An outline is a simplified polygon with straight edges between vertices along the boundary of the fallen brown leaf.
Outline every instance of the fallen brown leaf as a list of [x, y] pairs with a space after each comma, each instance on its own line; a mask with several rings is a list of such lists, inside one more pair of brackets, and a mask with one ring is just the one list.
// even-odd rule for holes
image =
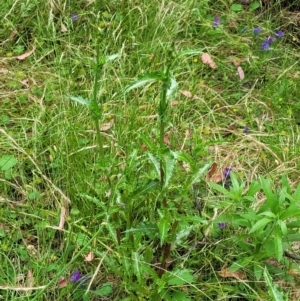
[[114, 119], [111, 119], [110, 122], [107, 123], [103, 123], [101, 126], [101, 131], [106, 131], [110, 129], [111, 129], [114, 124]]
[[189, 98], [192, 98], [193, 96], [193, 94], [189, 91], [183, 90], [179, 90], [180, 93], [185, 96]]
[[223, 175], [219, 173], [216, 173], [218, 166], [216, 162], [214, 162], [211, 167], [206, 176], [206, 181], [211, 182], [219, 183], [220, 182], [223, 180]]
[[68, 30], [66, 26], [62, 23], [61, 24], [61, 32], [67, 32]]
[[23, 79], [25, 80], [21, 80], [22, 85], [26, 88], [29, 88], [29, 80], [27, 79]]
[[62, 230], [64, 227], [65, 221], [67, 217], [68, 213], [68, 211], [66, 207], [62, 206], [61, 208], [60, 221], [58, 228], [58, 230]]
[[32, 50], [16, 57], [18, 58], [16, 59], [23, 60], [28, 57], [33, 53], [34, 53], [34, 52], [36, 48], [37, 47], [33, 47], [33, 49]]
[[238, 66], [237, 69], [240, 80], [243, 80], [245, 77], [244, 71], [243, 71], [242, 67]]
[[239, 280], [243, 280], [247, 279], [247, 277], [242, 271], [230, 272], [230, 269], [229, 268], [225, 268], [218, 272], [219, 275], [224, 278], [235, 278]]
[[58, 288], [63, 288], [67, 286], [69, 282], [70, 281], [64, 278], [61, 278], [58, 282]]
[[164, 140], [163, 138], [165, 144], [168, 145], [172, 144], [171, 143], [169, 139], [169, 137], [166, 133], [164, 136]]
[[[26, 278], [26, 286], [29, 288], [34, 286], [34, 279], [33, 275], [32, 270], [28, 270]], [[27, 295], [28, 294], [32, 291], [27, 291]]]
[[88, 252], [90, 253], [85, 257], [85, 261], [88, 262], [90, 262], [94, 260], [94, 252], [90, 251], [92, 252]]
[[217, 66], [211, 57], [208, 53], [204, 53], [201, 55], [201, 59], [203, 63], [208, 65], [213, 69], [217, 69]]

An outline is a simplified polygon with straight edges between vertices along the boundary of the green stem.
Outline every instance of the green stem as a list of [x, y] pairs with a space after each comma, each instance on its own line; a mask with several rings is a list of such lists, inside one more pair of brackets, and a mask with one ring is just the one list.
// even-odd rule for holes
[[101, 120], [102, 114], [102, 102], [99, 104], [97, 100], [97, 95], [99, 91], [100, 85], [99, 80], [103, 63], [104, 62], [100, 62], [100, 46], [98, 45], [97, 49], [96, 62], [95, 71], [95, 75], [93, 89], [93, 95], [91, 103], [91, 109], [93, 118], [95, 122], [96, 130], [97, 140], [100, 150], [99, 152], [101, 161], [105, 160], [104, 159], [104, 154], [102, 137], [100, 127], [99, 121]]

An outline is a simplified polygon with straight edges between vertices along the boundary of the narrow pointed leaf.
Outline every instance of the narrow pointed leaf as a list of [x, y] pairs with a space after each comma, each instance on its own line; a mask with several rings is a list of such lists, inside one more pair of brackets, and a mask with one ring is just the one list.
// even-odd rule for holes
[[256, 222], [249, 232], [249, 234], [253, 233], [253, 232], [257, 231], [262, 228], [273, 220], [269, 219], [270, 218], [264, 218]]
[[76, 96], [68, 95], [68, 96], [71, 100], [75, 101], [80, 104], [88, 106], [90, 105], [90, 101], [85, 99], [84, 98], [80, 96]]
[[150, 84], [163, 80], [164, 76], [162, 73], [149, 73], [140, 77], [134, 82], [125, 88], [124, 93], [124, 94], [127, 93], [132, 90], [146, 85], [149, 84]]

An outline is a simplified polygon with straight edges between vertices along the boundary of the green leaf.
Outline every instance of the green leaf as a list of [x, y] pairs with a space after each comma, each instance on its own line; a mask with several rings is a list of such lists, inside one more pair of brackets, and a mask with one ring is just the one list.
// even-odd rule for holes
[[293, 221], [291, 222], [287, 224], [286, 223], [287, 228], [300, 228], [300, 221]]
[[151, 153], [148, 153], [148, 156], [153, 164], [156, 170], [158, 178], [160, 177], [160, 163], [158, 158]]
[[300, 241], [300, 234], [298, 233], [294, 233], [296, 234], [289, 234], [285, 237], [282, 238], [283, 243], [284, 242], [287, 242]]
[[232, 4], [230, 8], [231, 10], [236, 12], [241, 11], [243, 10], [243, 6], [240, 4]]
[[247, 192], [247, 196], [251, 196], [253, 197], [261, 188], [261, 184], [257, 181], [255, 181], [251, 183]]
[[37, 199], [40, 195], [41, 193], [37, 190], [34, 191], [28, 195], [29, 200], [33, 200]]
[[139, 77], [136, 81], [127, 86], [123, 92], [124, 94], [127, 93], [132, 90], [146, 85], [148, 84], [152, 84], [156, 82], [160, 81], [164, 79], [164, 74], [162, 73], [147, 73], [149, 74], [144, 74], [144, 75]]
[[270, 200], [271, 202], [274, 198], [274, 193], [272, 192], [270, 180], [268, 179], [266, 179], [262, 177], [260, 179], [262, 188], [266, 196], [268, 201]]
[[137, 252], [133, 252], [132, 254], [133, 264], [134, 271], [137, 278], [139, 282], [141, 282], [143, 275], [143, 271], [141, 265], [140, 266], [141, 260], [140, 256]]
[[277, 285], [272, 282], [272, 279], [266, 267], [265, 266], [263, 274], [267, 285], [269, 294], [272, 298], [273, 301], [286, 301], [288, 300], [286, 295], [283, 294], [283, 292], [281, 292]]
[[268, 218], [264, 218], [256, 222], [250, 230], [249, 233], [250, 234], [257, 231], [262, 228], [273, 220], [270, 219]]
[[259, 281], [261, 279], [263, 272], [263, 268], [258, 264], [260, 263], [254, 262], [254, 267], [253, 265], [254, 270], [254, 274], [257, 281]]
[[299, 209], [297, 208], [298, 206], [297, 207], [292, 205], [293, 206], [291, 206], [280, 214], [280, 219], [283, 220], [294, 217], [297, 218], [299, 218], [300, 214], [300, 207]]
[[292, 195], [292, 196], [296, 202], [297, 201], [300, 199], [300, 185], [299, 183], [295, 191]]
[[159, 234], [161, 246], [164, 243], [166, 238], [168, 234], [168, 232], [170, 228], [170, 219], [168, 217], [164, 216], [159, 220], [158, 224]]
[[189, 284], [194, 282], [194, 276], [192, 275], [190, 270], [186, 269], [181, 269], [175, 271], [169, 275], [167, 282], [170, 285], [180, 285]]
[[88, 106], [90, 105], [90, 101], [85, 99], [84, 98], [80, 96], [76, 96], [68, 95], [67, 97], [74, 101], [75, 101], [80, 104]]
[[109, 282], [107, 282], [103, 284], [101, 288], [95, 291], [95, 295], [100, 296], [104, 296], [110, 294], [113, 290], [112, 288], [112, 284]]
[[280, 220], [278, 220], [278, 224], [280, 227], [282, 235], [285, 236], [287, 235], [287, 227], [284, 221]]
[[166, 93], [168, 99], [170, 100], [174, 98], [178, 87], [178, 84], [174, 76], [173, 75], [170, 79], [170, 85], [167, 91], [167, 95]]
[[274, 230], [274, 237], [275, 251], [276, 259], [280, 262], [283, 256], [282, 236], [281, 230], [277, 225]]
[[209, 186], [221, 193], [226, 196], [231, 196], [231, 192], [230, 192], [225, 188], [223, 186], [213, 182], [209, 182]]
[[254, 2], [252, 2], [249, 8], [249, 11], [252, 12], [259, 8], [260, 7], [260, 3], [256, 1]]
[[249, 263], [253, 262], [253, 256], [248, 256], [250, 257], [244, 257], [246, 258], [239, 259], [231, 265], [229, 270], [230, 270], [231, 273], [233, 273], [249, 265]]
[[276, 217], [277, 216], [273, 213], [269, 211], [267, 211], [257, 214], [260, 216], [266, 216], [272, 218], [270, 219], [275, 219]]
[[6, 155], [1, 157], [0, 158], [0, 167], [2, 171], [6, 171], [10, 169], [18, 163], [18, 160], [12, 155]]
[[129, 198], [136, 198], [146, 194], [147, 193], [153, 190], [157, 187], [159, 186], [160, 182], [157, 180], [151, 180], [143, 186], [132, 192], [129, 196]]
[[188, 177], [184, 185], [183, 186], [183, 192], [186, 192], [191, 186], [192, 185], [200, 180], [207, 172], [211, 166], [211, 163], [207, 163], [195, 173]]
[[169, 153], [164, 156], [165, 166], [165, 176], [164, 187], [167, 187], [169, 183], [169, 181], [172, 176], [174, 169], [176, 161], [172, 153]]

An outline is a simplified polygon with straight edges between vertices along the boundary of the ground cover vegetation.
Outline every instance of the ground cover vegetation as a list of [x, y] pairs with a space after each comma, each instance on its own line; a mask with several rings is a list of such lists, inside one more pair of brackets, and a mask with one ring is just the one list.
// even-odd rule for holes
[[300, 115], [299, 68], [300, 10], [298, 1], [265, 0], [261, 1], [160, 0], [142, 1], [7, 0], [0, 3], [0, 76], [0, 300], [292, 300], [300, 300], [299, 282], [300, 240], [299, 131]]

